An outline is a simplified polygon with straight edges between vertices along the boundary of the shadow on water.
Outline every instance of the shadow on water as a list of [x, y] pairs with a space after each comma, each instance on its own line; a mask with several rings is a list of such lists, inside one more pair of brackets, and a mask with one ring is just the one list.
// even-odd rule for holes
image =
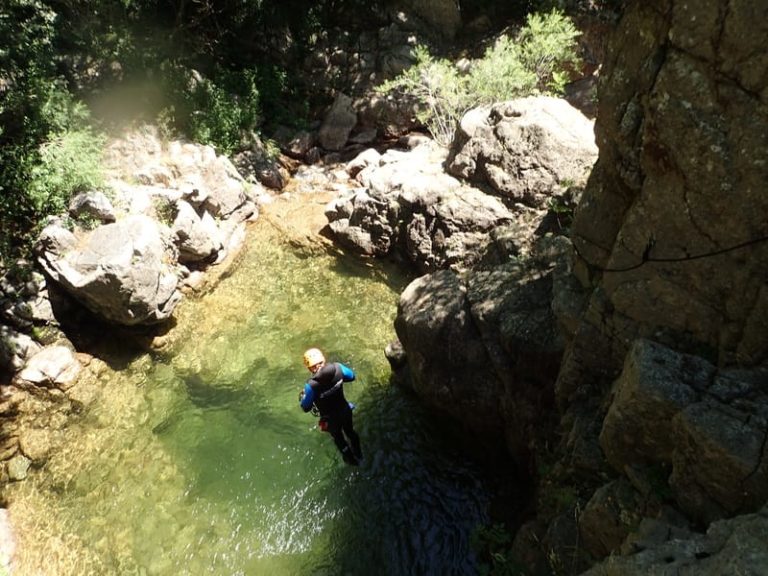
[[439, 426], [430, 425], [429, 415], [399, 389], [378, 389], [365, 395], [359, 419], [366, 457], [359, 469], [341, 469], [331, 486], [337, 486], [346, 504], [339, 522], [335, 523], [330, 538], [335, 544], [308, 574], [382, 574], [456, 575], [475, 574], [477, 566], [469, 540], [474, 529], [488, 521], [487, 513], [489, 494], [482, 472], [439, 435]]

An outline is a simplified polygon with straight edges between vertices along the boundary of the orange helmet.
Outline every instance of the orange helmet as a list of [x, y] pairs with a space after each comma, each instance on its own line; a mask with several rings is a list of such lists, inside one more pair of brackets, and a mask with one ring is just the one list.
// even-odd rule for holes
[[319, 349], [315, 348], [310, 348], [305, 352], [303, 356], [303, 360], [304, 364], [308, 369], [312, 367], [325, 362], [325, 358], [323, 354]]

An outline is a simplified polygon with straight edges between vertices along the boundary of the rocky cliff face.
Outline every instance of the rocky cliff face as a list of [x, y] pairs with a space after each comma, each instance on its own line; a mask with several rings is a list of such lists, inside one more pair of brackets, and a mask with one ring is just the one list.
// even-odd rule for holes
[[748, 1], [698, 0], [694, 2], [660, 1], [629, 3], [613, 38], [603, 72], [596, 132], [601, 154], [575, 217], [571, 238], [578, 252], [576, 272], [584, 287], [592, 287], [588, 307], [576, 332], [557, 386], [564, 403], [585, 380], [606, 383], [617, 374], [630, 343], [639, 336], [652, 337], [674, 348], [703, 354], [720, 365], [756, 365], [767, 360], [768, 287], [765, 263], [768, 258], [765, 182], [768, 175], [768, 58], [760, 47], [768, 31], [768, 5]]
[[[768, 196], [764, 195], [768, 166], [768, 57], [760, 47], [768, 31], [768, 5], [743, 0], [629, 1], [611, 38], [601, 78], [596, 133], [600, 154], [575, 215], [572, 229], [573, 273], [586, 299], [577, 321], [562, 322], [568, 343], [554, 391], [562, 415], [560, 463], [570, 470], [565, 486], [586, 477], [598, 484], [606, 477], [620, 477], [591, 493], [576, 524], [592, 560], [611, 554], [632, 555], [641, 550], [669, 547], [677, 529], [702, 528], [715, 520], [758, 511], [766, 502], [763, 475], [768, 471], [765, 363], [768, 359], [768, 223]], [[713, 574], [731, 559], [712, 560], [704, 553], [680, 564], [691, 573]], [[642, 539], [649, 522], [660, 524], [665, 537]], [[608, 562], [593, 573], [625, 573]], [[556, 547], [551, 518], [544, 536]], [[655, 573], [650, 565], [630, 573]], [[610, 537], [594, 537], [608, 525]], [[669, 516], [669, 505], [685, 514]]]

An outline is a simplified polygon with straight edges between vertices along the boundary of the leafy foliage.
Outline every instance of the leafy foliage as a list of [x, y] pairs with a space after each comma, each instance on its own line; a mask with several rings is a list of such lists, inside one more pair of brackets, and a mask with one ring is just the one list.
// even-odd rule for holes
[[83, 128], [64, 131], [55, 135], [40, 147], [40, 162], [31, 169], [27, 195], [34, 210], [39, 214], [47, 214], [59, 212], [65, 209], [72, 195], [78, 192], [101, 187], [103, 183], [103, 174], [101, 164], [103, 138], [93, 133], [90, 129]]
[[249, 69], [233, 72], [219, 68], [215, 70], [212, 78], [206, 78], [195, 71], [189, 71], [177, 66], [170, 75], [171, 79], [169, 90], [175, 103], [160, 113], [167, 127], [171, 126], [196, 142], [213, 145], [222, 153], [230, 153], [236, 150], [240, 144], [242, 134], [255, 130], [260, 121], [260, 102], [255, 70]]
[[382, 93], [402, 93], [414, 98], [423, 106], [418, 117], [428, 128], [440, 144], [449, 145], [459, 120], [468, 109], [480, 105], [538, 93], [560, 93], [567, 81], [566, 70], [577, 63], [575, 44], [579, 33], [570, 19], [556, 10], [546, 14], [530, 14], [526, 24], [514, 38], [504, 35], [473, 65], [468, 74], [462, 74], [447, 60], [433, 58], [425, 47], [419, 46], [414, 50], [415, 64], [396, 78], [382, 84], [377, 90]]
[[536, 92], [537, 78], [535, 71], [526, 65], [523, 56], [523, 47], [515, 40], [505, 35], [497, 40], [494, 45], [487, 50], [483, 58], [475, 64], [467, 79], [467, 106], [473, 106], [491, 103]]
[[88, 112], [84, 106], [73, 98], [55, 67], [56, 14], [40, 0], [7, 0], [0, 15], [0, 253], [5, 254], [25, 246], [29, 234], [43, 216], [63, 205], [75, 188], [99, 181], [92, 170], [92, 151], [100, 145], [93, 133], [87, 129]]
[[567, 81], [565, 71], [567, 67], [576, 65], [578, 61], [575, 49], [576, 38], [580, 35], [571, 20], [560, 12], [554, 10], [547, 14], [536, 13], [529, 15], [526, 25], [520, 32], [518, 39], [520, 46], [520, 56], [523, 66], [534, 73], [537, 79], [536, 87], [540, 92], [561, 93]]
[[466, 110], [468, 103], [466, 81], [452, 63], [447, 60], [433, 58], [425, 46], [417, 46], [414, 51], [416, 63], [393, 80], [383, 83], [377, 90], [383, 93], [401, 91], [414, 98], [422, 105], [417, 114], [418, 120], [427, 125], [437, 141], [443, 144], [449, 143], [455, 129], [456, 119]]

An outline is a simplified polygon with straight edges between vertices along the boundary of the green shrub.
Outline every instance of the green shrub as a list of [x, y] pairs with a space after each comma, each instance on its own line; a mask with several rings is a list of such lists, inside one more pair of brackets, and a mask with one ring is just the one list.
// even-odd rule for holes
[[517, 42], [504, 34], [486, 52], [483, 58], [477, 61], [470, 72], [467, 82], [468, 100], [471, 105], [488, 104], [520, 96], [528, 95], [536, 91], [537, 79], [534, 71], [526, 67], [523, 62], [521, 48]]
[[416, 63], [396, 78], [381, 85], [377, 91], [384, 93], [400, 91], [416, 99], [421, 106], [416, 117], [429, 128], [433, 136], [440, 144], [448, 145], [454, 133], [456, 120], [468, 108], [468, 95], [466, 80], [448, 60], [433, 58], [425, 46], [416, 46], [414, 53]]
[[579, 34], [571, 20], [557, 10], [546, 14], [530, 14], [526, 24], [514, 38], [503, 36], [474, 64], [468, 74], [462, 75], [449, 61], [432, 57], [425, 46], [417, 46], [414, 52], [415, 64], [394, 79], [386, 82], [376, 88], [379, 93], [397, 93], [414, 98], [421, 106], [417, 118], [426, 125], [437, 142], [445, 146], [452, 140], [458, 122], [467, 110], [477, 106], [538, 93], [560, 93], [567, 80], [566, 69], [576, 65], [575, 44]]
[[27, 193], [31, 206], [37, 213], [42, 215], [60, 212], [64, 210], [75, 193], [103, 186], [104, 179], [101, 165], [103, 138], [85, 127], [63, 132], [54, 136], [40, 147], [39, 163], [32, 167]]
[[231, 153], [239, 148], [242, 135], [256, 129], [260, 118], [259, 91], [257, 85], [256, 71], [251, 69], [232, 71], [217, 68], [209, 79], [195, 72], [178, 67], [169, 71], [171, 98], [174, 104], [166, 108], [160, 113], [159, 122], [167, 130], [171, 125], [193, 141], [213, 145], [221, 153]]
[[520, 32], [518, 39], [520, 46], [520, 58], [525, 68], [535, 74], [537, 81], [536, 88], [545, 93], [561, 93], [567, 81], [566, 69], [577, 64], [579, 59], [576, 53], [576, 40], [580, 34], [570, 19], [560, 12], [554, 10], [547, 14], [529, 14], [526, 25]]

